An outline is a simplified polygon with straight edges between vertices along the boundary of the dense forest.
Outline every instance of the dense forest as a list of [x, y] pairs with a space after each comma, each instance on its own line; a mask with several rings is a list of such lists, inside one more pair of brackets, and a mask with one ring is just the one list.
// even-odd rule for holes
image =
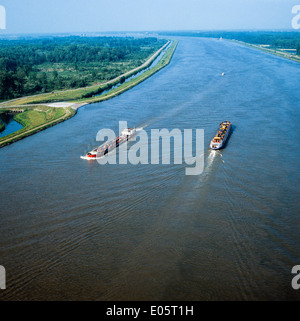
[[0, 100], [10, 99], [22, 96], [59, 90], [82, 87], [109, 80], [142, 64], [147, 58], [161, 47], [167, 41], [154, 38], [110, 37], [87, 37], [72, 36], [68, 37], [45, 38], [10, 40], [0, 39]]
[[162, 33], [165, 35], [179, 36], [202, 37], [222, 38], [227, 39], [233, 39], [253, 44], [266, 45], [270, 45], [271, 48], [296, 49], [299, 56], [300, 54], [300, 31], [281, 31], [235, 31], [198, 31], [200, 32], [192, 31], [191, 32], [185, 31], [182, 32], [174, 32]]

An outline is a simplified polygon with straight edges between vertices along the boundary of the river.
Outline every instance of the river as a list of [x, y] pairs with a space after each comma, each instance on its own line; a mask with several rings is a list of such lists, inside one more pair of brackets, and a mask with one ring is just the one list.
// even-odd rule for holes
[[[7, 278], [6, 290], [0, 291], [0, 299], [5, 300], [278, 300], [299, 299], [299, 293], [291, 288], [292, 266], [300, 264], [299, 203], [299, 148], [300, 64], [224, 40], [193, 38], [179, 38], [179, 43], [171, 63], [165, 68], [134, 88], [111, 100], [81, 107], [74, 118], [0, 149], [1, 172], [0, 233], [0, 264], [6, 268]], [[99, 144], [96, 140], [96, 133], [102, 128], [111, 128], [117, 132], [119, 120], [127, 120], [129, 126], [143, 127], [148, 133], [154, 128], [204, 129], [205, 137], [204, 172], [197, 176], [185, 176], [184, 165], [102, 165], [80, 159], [80, 155]], [[230, 120], [235, 127], [225, 149], [218, 152], [208, 151], [208, 144], [222, 120]]]

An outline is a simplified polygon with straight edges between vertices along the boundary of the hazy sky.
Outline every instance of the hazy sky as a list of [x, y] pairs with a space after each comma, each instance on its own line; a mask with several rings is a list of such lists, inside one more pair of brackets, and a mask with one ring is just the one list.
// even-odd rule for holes
[[1, 33], [40, 33], [63, 32], [115, 31], [164, 30], [205, 30], [228, 29], [291, 29], [291, 21], [293, 17], [291, 10], [294, 5], [300, 4], [300, 0], [0, 0], [0, 4], [6, 8], [6, 30], [0, 30]]

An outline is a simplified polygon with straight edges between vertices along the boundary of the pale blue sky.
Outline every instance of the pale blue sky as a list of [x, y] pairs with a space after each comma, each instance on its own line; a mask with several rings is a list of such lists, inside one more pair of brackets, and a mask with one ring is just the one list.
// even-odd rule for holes
[[291, 29], [291, 21], [293, 16], [291, 12], [293, 6], [300, 4], [300, 0], [0, 0], [0, 4], [6, 8], [7, 27], [5, 31], [1, 30], [1, 34], [6, 33], [41, 33], [64, 32], [98, 32], [115, 31], [196, 30], [239, 29]]

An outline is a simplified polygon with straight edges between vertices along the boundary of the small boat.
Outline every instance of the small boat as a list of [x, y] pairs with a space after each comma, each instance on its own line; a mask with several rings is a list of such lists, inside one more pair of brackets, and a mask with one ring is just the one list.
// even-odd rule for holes
[[136, 129], [134, 128], [127, 128], [122, 131], [120, 136], [116, 138], [109, 142], [107, 142], [94, 149], [83, 156], [79, 156], [83, 159], [87, 159], [87, 160], [100, 158], [104, 156], [121, 145], [123, 143], [127, 141], [136, 134]]
[[225, 72], [224, 72], [220, 75], [224, 76], [225, 74]]
[[222, 148], [225, 144], [230, 134], [232, 127], [232, 123], [229, 121], [225, 121], [220, 124], [217, 132], [213, 138], [210, 143], [210, 148], [214, 150], [218, 150]]

